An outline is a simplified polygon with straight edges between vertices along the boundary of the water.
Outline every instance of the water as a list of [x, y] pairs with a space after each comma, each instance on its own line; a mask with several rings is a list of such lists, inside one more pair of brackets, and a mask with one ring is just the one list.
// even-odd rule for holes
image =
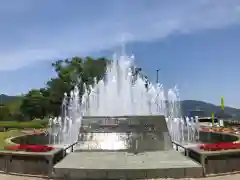
[[176, 118], [168, 119], [172, 117], [170, 117], [166, 118], [166, 119], [168, 127], [172, 140], [173, 141], [182, 144], [194, 144], [198, 142], [199, 140], [199, 124], [198, 117], [192, 118], [187, 117], [183, 118], [182, 117], [178, 118]]
[[[105, 149], [110, 150], [123, 150], [128, 149], [129, 143], [129, 136], [125, 133], [111, 133], [109, 136], [109, 133], [90, 133], [85, 136], [83, 141], [80, 142], [80, 149], [85, 150]], [[116, 143], [113, 143], [114, 142]]]
[[[62, 112], [61, 117], [50, 119], [49, 124], [50, 128], [49, 129], [50, 134], [49, 143], [54, 144], [63, 145], [70, 144], [78, 140], [79, 136], [79, 130], [82, 124], [81, 119], [82, 116], [113, 116], [136, 115], [164, 115], [166, 118], [169, 130], [173, 141], [184, 142], [192, 142], [197, 140], [198, 122], [197, 120], [191, 120], [187, 118], [182, 118], [181, 115], [180, 100], [179, 91], [177, 87], [165, 91], [162, 84], [155, 84], [151, 83], [139, 73], [134, 70], [134, 58], [132, 55], [131, 57], [124, 55], [117, 57], [115, 54], [112, 64], [108, 65], [106, 75], [104, 79], [97, 82], [95, 78], [93, 86], [87, 87], [84, 83], [83, 88], [84, 93], [81, 100], [79, 96], [79, 90], [77, 86], [71, 91], [69, 98], [65, 92], [62, 107]], [[102, 146], [106, 147], [106, 144], [116, 143], [118, 142], [115, 136], [106, 138], [104, 138], [97, 141], [104, 141]], [[119, 147], [124, 145], [115, 145]]]

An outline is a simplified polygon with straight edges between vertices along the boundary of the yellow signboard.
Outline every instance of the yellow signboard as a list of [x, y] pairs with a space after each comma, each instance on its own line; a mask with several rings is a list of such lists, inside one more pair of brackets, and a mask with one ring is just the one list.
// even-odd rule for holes
[[224, 97], [222, 95], [221, 100], [221, 107], [223, 111], [224, 109]]

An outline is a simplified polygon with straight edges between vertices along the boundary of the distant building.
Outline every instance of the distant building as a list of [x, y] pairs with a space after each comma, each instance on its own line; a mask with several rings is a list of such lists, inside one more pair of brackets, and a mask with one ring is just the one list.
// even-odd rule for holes
[[[202, 117], [198, 119], [200, 121], [198, 122], [204, 123], [202, 122], [207, 122], [212, 123], [212, 119], [213, 121], [212, 117]], [[215, 117], [214, 119], [214, 123], [217, 123], [218, 122], [218, 118]]]

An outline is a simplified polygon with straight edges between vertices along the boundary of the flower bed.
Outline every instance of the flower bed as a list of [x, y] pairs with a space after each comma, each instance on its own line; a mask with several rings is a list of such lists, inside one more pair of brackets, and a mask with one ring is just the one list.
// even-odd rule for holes
[[199, 148], [205, 151], [216, 151], [225, 150], [236, 149], [240, 149], [240, 142], [219, 142], [221, 143], [209, 144], [203, 144], [199, 146]]
[[50, 146], [42, 145], [30, 145], [20, 144], [18, 145], [10, 146], [9, 145], [7, 149], [9, 150], [20, 151], [35, 152], [47, 152], [53, 150], [54, 148]]

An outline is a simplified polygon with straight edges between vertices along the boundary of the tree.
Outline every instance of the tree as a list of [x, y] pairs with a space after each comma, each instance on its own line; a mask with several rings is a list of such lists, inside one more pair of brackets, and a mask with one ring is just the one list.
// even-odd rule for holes
[[83, 65], [83, 81], [88, 84], [88, 85], [93, 84], [93, 79], [96, 78], [97, 78], [98, 81], [104, 77], [106, 70], [107, 63], [109, 62], [111, 62], [104, 58], [99, 58], [95, 60], [94, 60], [90, 57], [86, 57], [86, 58]]
[[5, 104], [5, 105], [9, 110], [11, 118], [11, 120], [14, 120], [21, 121], [25, 120], [25, 118], [21, 111], [20, 112], [20, 108], [22, 104], [22, 102], [24, 97], [22, 96], [20, 96], [18, 97], [12, 101]]
[[10, 120], [11, 116], [10, 111], [7, 106], [6, 106], [2, 104], [0, 104], [0, 121], [3, 121]]
[[59, 60], [52, 64], [52, 66], [57, 73], [57, 77], [51, 79], [46, 83], [46, 87], [38, 90], [32, 90], [28, 92], [25, 96], [22, 102], [21, 109], [20, 107], [22, 113], [32, 119], [35, 118], [40, 118], [49, 115], [57, 116], [60, 115], [61, 105], [63, 96], [65, 92], [68, 93], [73, 89], [75, 85], [79, 85], [80, 97], [83, 92], [83, 83], [89, 85], [93, 84], [95, 76], [98, 81], [103, 78], [106, 70], [106, 66], [109, 61], [107, 59], [103, 58], [94, 59], [90, 57], [83, 59], [80, 57], [74, 57], [70, 59]]
[[[93, 83], [94, 76], [98, 80], [102, 79], [105, 73], [106, 67], [108, 60], [104, 58], [102, 58], [94, 59], [90, 57], [85, 57], [87, 58], [83, 59], [79, 57], [74, 57], [70, 60], [69, 59], [61, 60], [60, 60], [52, 64], [56, 72], [58, 77], [50, 79], [47, 83], [47, 87], [46, 87], [50, 101], [50, 105], [51, 104], [49, 108], [54, 116], [59, 115], [60, 113], [60, 108], [62, 101], [63, 95], [65, 92], [69, 93], [74, 87], [77, 83], [78, 84], [80, 92], [80, 96], [82, 94], [83, 90], [82, 86], [84, 82], [88, 85], [94, 84]], [[79, 79], [81, 82], [83, 83], [79, 83]]]
[[30, 90], [23, 100], [22, 104], [20, 108], [22, 113], [26, 115], [31, 119], [38, 118], [42, 118], [47, 115], [47, 106], [49, 103], [47, 98], [43, 96], [43, 93], [39, 90]]

